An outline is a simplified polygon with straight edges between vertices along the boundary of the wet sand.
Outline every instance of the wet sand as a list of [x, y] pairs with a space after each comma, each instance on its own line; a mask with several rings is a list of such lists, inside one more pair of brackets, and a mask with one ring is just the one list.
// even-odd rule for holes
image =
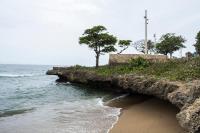
[[180, 127], [176, 119], [176, 114], [178, 113], [178, 109], [169, 103], [165, 101], [158, 99], [150, 97], [135, 95], [136, 96], [132, 96], [116, 100], [108, 104], [109, 106], [120, 107], [122, 108], [122, 112], [117, 123], [114, 126], [109, 133], [184, 133], [183, 129]]

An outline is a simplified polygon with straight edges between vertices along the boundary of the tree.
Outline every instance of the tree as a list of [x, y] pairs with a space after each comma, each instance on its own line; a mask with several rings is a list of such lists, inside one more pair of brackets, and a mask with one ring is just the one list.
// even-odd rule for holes
[[187, 59], [189, 59], [193, 57], [194, 55], [190, 52], [186, 52], [185, 54]]
[[186, 41], [182, 36], [177, 36], [173, 33], [168, 33], [164, 35], [160, 38], [160, 42], [156, 44], [156, 48], [157, 52], [162, 54], [166, 55], [170, 54], [170, 58], [171, 58], [173, 53], [181, 48], [185, 48], [186, 47], [182, 44]]
[[121, 50], [116, 54], [120, 54], [127, 49], [130, 45], [132, 41], [130, 40], [119, 40], [118, 44], [120, 48], [122, 48], [122, 50]]
[[[144, 53], [145, 53], [145, 41], [144, 40], [140, 40], [140, 41], [135, 42], [133, 45], [137, 51]], [[154, 52], [154, 42], [153, 42], [150, 40], [148, 40], [147, 45], [147, 53], [148, 53], [151, 52], [149, 53]]]
[[100, 26], [95, 26], [89, 29], [86, 29], [83, 34], [79, 39], [79, 44], [85, 44], [95, 52], [96, 56], [96, 68], [98, 68], [99, 64], [99, 58], [101, 54], [117, 51], [116, 50], [114, 46], [116, 44], [117, 40], [117, 38], [112, 35], [110, 35], [107, 31], [107, 30], [104, 26], [98, 25]]
[[200, 57], [200, 30], [197, 34], [196, 39], [196, 43], [194, 44], [196, 51], [196, 52]]
[[[155, 44], [154, 46], [155, 43], [150, 40], [148, 40], [147, 45], [147, 53], [151, 52], [149, 53], [152, 54], [150, 53], [155, 52]], [[145, 51], [144, 52], [145, 54]]]

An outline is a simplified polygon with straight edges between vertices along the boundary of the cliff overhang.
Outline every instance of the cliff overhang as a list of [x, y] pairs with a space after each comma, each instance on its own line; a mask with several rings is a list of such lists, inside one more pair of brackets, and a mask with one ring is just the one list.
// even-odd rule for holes
[[159, 98], [163, 100], [167, 100], [168, 101], [179, 108], [180, 112], [176, 116], [179, 123], [187, 132], [192, 133], [198, 133], [200, 130], [200, 80], [197, 80], [189, 82], [173, 82], [165, 80], [158, 80], [150, 77], [142, 76], [138, 76], [133, 74], [115, 75], [105, 76], [99, 75], [94, 72], [90, 71], [76, 70], [72, 70], [68, 68], [58, 67], [54, 67], [53, 70], [46, 71], [48, 75], [57, 75], [60, 80], [67, 82], [83, 84], [88, 85], [93, 85], [107, 88], [112, 91], [121, 92], [137, 93], [142, 94], [154, 96]]

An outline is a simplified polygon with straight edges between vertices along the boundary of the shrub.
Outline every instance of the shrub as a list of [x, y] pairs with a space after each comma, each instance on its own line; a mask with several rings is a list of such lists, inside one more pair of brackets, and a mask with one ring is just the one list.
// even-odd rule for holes
[[144, 68], [149, 66], [150, 64], [151, 63], [147, 60], [141, 57], [139, 57], [135, 59], [131, 59], [130, 64], [129, 62], [130, 67], [135, 67]]

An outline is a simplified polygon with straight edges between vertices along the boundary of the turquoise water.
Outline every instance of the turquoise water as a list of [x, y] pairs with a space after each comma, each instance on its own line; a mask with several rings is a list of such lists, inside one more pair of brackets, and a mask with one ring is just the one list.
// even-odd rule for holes
[[106, 92], [98, 91], [92, 88], [88, 88], [81, 86], [75, 86], [71, 84], [67, 83], [57, 83], [54, 81], [58, 78], [55, 76], [49, 76], [45, 75], [46, 71], [53, 66], [45, 66], [23, 65], [0, 65], [0, 133], [106, 133], [111, 128], [113, 124], [117, 119], [121, 109], [104, 106], [101, 99], [107, 98], [113, 95]]

